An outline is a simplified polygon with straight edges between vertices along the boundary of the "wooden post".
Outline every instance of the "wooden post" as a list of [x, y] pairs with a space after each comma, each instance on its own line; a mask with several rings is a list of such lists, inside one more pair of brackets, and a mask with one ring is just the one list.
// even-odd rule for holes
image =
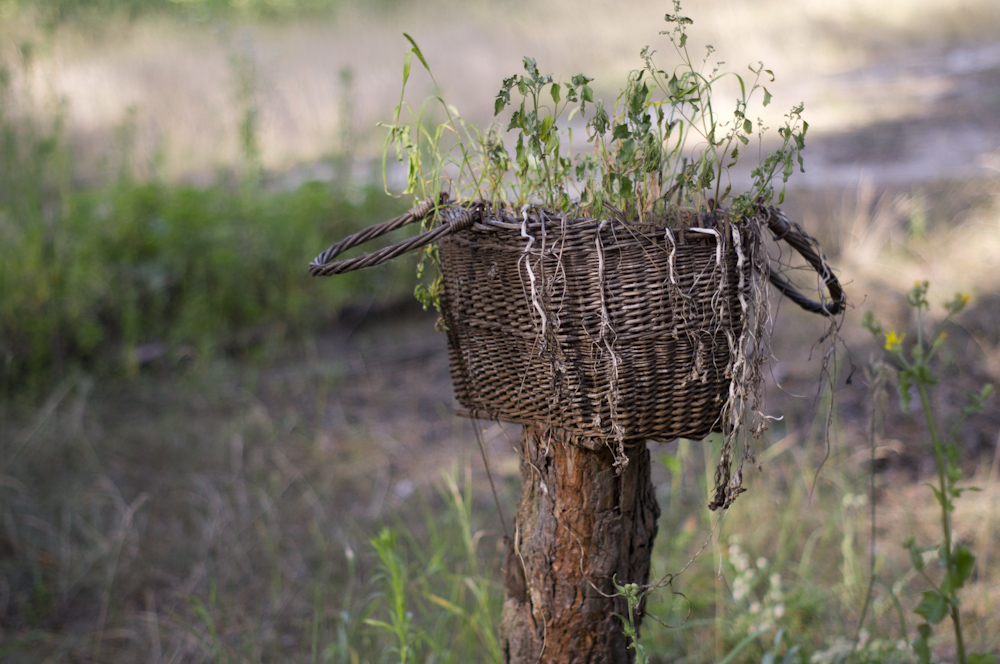
[[504, 566], [505, 592], [501, 631], [505, 660], [508, 664], [565, 663], [630, 663], [635, 658], [623, 634], [623, 622], [613, 614], [627, 615], [627, 602], [615, 592], [612, 577], [620, 583], [648, 583], [652, 548], [657, 529], [659, 509], [650, 477], [650, 455], [644, 443], [627, 448], [628, 465], [616, 476], [613, 455], [609, 448], [588, 449], [582, 441], [562, 433], [552, 433], [533, 426], [525, 426], [522, 435], [522, 494], [515, 521], [515, 534], [508, 543]]

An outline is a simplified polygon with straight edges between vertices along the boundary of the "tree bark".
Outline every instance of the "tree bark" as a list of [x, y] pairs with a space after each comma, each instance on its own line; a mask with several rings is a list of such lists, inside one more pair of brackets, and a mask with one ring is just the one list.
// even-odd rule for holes
[[[623, 622], [614, 614], [627, 615], [627, 601], [616, 594], [613, 582], [647, 584], [649, 577], [651, 552], [656, 533], [659, 509], [650, 477], [650, 455], [644, 443], [627, 448], [628, 465], [616, 476], [612, 451], [602, 444], [596, 450], [586, 446], [590, 441], [525, 425], [521, 441], [522, 492], [513, 539], [508, 541], [504, 565], [505, 593], [501, 630], [505, 661], [511, 664], [562, 663], [630, 663], [635, 658], [623, 634]], [[641, 620], [641, 606], [635, 623]]]

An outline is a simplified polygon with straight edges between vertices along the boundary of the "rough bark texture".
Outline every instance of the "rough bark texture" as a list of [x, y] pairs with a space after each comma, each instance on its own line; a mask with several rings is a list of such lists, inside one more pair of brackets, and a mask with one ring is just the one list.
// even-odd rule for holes
[[611, 614], [627, 615], [627, 602], [615, 593], [612, 576], [620, 583], [648, 583], [651, 551], [656, 533], [659, 510], [650, 478], [650, 455], [644, 444], [627, 449], [629, 463], [619, 476], [615, 475], [613, 454], [608, 448], [588, 449], [574, 438], [526, 426], [522, 436], [522, 494], [516, 518], [515, 536], [508, 544], [505, 559], [505, 599], [501, 627], [505, 658], [510, 664], [561, 663], [630, 663], [634, 657], [625, 640], [621, 619]]

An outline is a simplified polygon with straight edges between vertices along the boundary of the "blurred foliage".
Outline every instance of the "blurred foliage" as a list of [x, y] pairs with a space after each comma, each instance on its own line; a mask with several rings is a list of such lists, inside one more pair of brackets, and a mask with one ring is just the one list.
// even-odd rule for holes
[[133, 19], [143, 15], [164, 14], [193, 18], [241, 17], [271, 19], [291, 18], [330, 13], [346, 6], [359, 6], [365, 9], [386, 10], [401, 4], [399, 0], [369, 0], [363, 3], [356, 0], [3, 0], [0, 4], [0, 13], [8, 16], [20, 12], [30, 12], [36, 15], [42, 23], [51, 26], [67, 22], [86, 22], [114, 16], [123, 16]]
[[338, 313], [345, 303], [376, 294], [386, 298], [409, 290], [402, 274], [413, 267], [354, 273], [330, 281], [309, 278], [306, 263], [328, 245], [361, 227], [397, 214], [402, 205], [374, 187], [358, 188], [312, 182], [292, 191], [267, 192], [263, 187], [217, 184], [203, 188], [133, 180], [124, 172], [103, 187], [81, 190], [71, 186], [71, 157], [62, 138], [60, 118], [50, 123], [17, 113], [10, 94], [10, 75], [0, 70], [0, 243], [5, 249], [0, 268], [0, 363], [7, 378], [35, 377], [76, 364], [91, 366], [111, 357], [113, 366], [134, 369], [139, 360], [136, 350], [146, 343], [169, 349], [187, 347], [199, 353], [246, 351], [269, 339], [306, 332]]

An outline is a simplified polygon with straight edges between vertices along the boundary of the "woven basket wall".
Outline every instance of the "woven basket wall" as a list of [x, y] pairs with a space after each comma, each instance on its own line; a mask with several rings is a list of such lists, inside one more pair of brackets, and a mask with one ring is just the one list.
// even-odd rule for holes
[[498, 217], [486, 211], [483, 222], [439, 241], [444, 287], [442, 310], [448, 334], [452, 380], [457, 399], [471, 417], [555, 426], [582, 437], [669, 440], [681, 437], [699, 438], [722, 429], [722, 409], [729, 395], [733, 359], [743, 326], [744, 306], [751, 298], [751, 258], [759, 249], [759, 233], [743, 233], [741, 257], [732, 249], [722, 252], [720, 223], [715, 231], [688, 229], [688, 225], [714, 226], [703, 214], [671, 220], [672, 232], [661, 225], [643, 226], [608, 220], [566, 219], [560, 216]]

